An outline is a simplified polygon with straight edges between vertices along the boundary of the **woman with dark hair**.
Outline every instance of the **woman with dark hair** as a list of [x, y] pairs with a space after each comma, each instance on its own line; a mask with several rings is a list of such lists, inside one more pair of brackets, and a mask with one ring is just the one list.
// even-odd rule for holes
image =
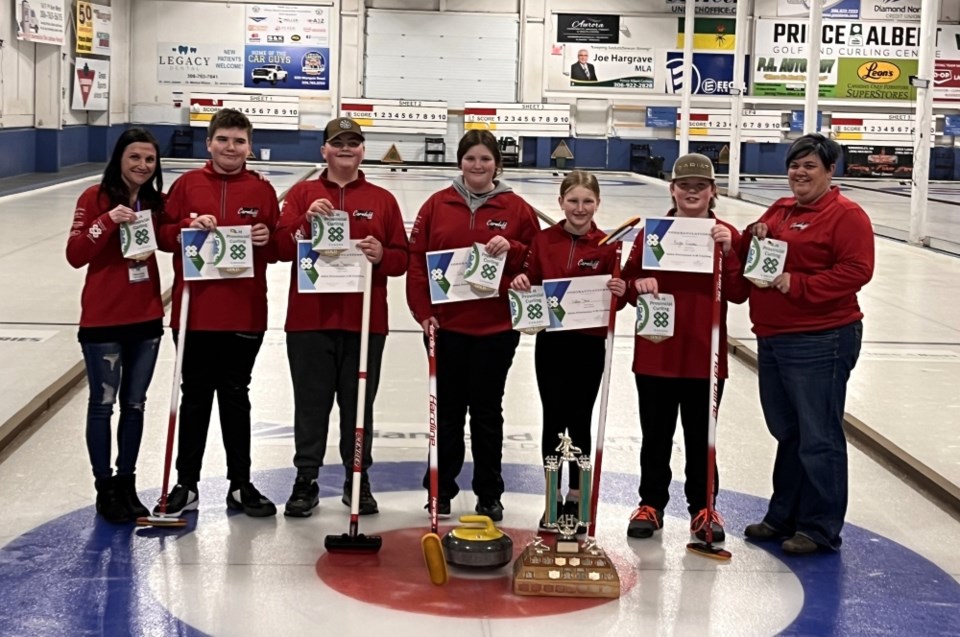
[[[143, 427], [146, 392], [152, 378], [163, 328], [163, 311], [156, 257], [152, 254], [141, 260], [125, 259], [121, 251], [120, 226], [136, 219], [136, 211], [150, 211], [155, 221], [163, 208], [162, 179], [159, 146], [155, 138], [145, 129], [133, 128], [121, 133], [100, 183], [85, 190], [78, 201], [66, 250], [67, 261], [75, 268], [87, 267], [81, 302], [81, 315], [78, 336], [85, 362], [89, 389], [86, 429], [86, 440], [97, 491], [96, 510], [107, 521], [124, 524], [149, 513], [136, 495], [135, 472]], [[114, 404], [120, 399], [120, 416], [117, 428], [116, 476], [111, 464], [111, 420]]]
[[[500, 500], [504, 487], [501, 470], [503, 430], [502, 402], [507, 375], [519, 340], [519, 332], [513, 331], [507, 293], [508, 284], [521, 269], [531, 242], [540, 229], [533, 208], [497, 178], [502, 172], [502, 158], [496, 138], [487, 130], [470, 130], [461, 138], [456, 155], [462, 173], [451, 186], [432, 195], [421, 207], [410, 237], [410, 256], [406, 283], [407, 299], [411, 312], [426, 333], [431, 325], [438, 328], [436, 345], [437, 377], [439, 483], [438, 514], [449, 518], [452, 499], [460, 492], [456, 481], [465, 458], [464, 428], [468, 410], [470, 414], [471, 447], [474, 463], [472, 488], [478, 498], [476, 512], [502, 521], [503, 507]], [[425, 254], [430, 251], [468, 247], [479, 241], [490, 255], [507, 255], [499, 296], [457, 303], [431, 305]], [[429, 483], [425, 473], [424, 488]]]
[[856, 294], [872, 277], [874, 266], [874, 241], [871, 222], [861, 206], [843, 196], [831, 181], [841, 150], [837, 143], [819, 134], [808, 134], [794, 141], [786, 156], [787, 179], [794, 196], [777, 200], [758, 221], [747, 228], [742, 248], [750, 246], [751, 237], [777, 239], [788, 243], [784, 271], [766, 288], [752, 286], [744, 278], [738, 281], [740, 301], [749, 297], [753, 330], [758, 338], [758, 374], [761, 405], [768, 428], [778, 443], [773, 473], [773, 492], [764, 520], [746, 527], [745, 536], [757, 540], [781, 540], [785, 552], [800, 554], [839, 548], [847, 503], [847, 456], [843, 422], [847, 381], [860, 353], [863, 317]]
[[[541, 446], [542, 457], [555, 456], [560, 434], [568, 434], [573, 444], [589, 456], [592, 446], [591, 426], [593, 409], [603, 377], [607, 326], [565, 331], [541, 331], [536, 335], [535, 368], [543, 415]], [[538, 234], [531, 245], [523, 272], [512, 279], [511, 288], [527, 292], [534, 285], [542, 285], [545, 279], [550, 279], [614, 274], [617, 252], [614, 243], [602, 246], [598, 244], [606, 235], [593, 220], [600, 203], [600, 189], [597, 177], [585, 171], [573, 170], [560, 184], [558, 203], [564, 215], [564, 220]], [[579, 517], [580, 491], [580, 471], [575, 463], [569, 463], [568, 488], [565, 501], [558, 490], [557, 514]], [[624, 295], [627, 287], [622, 279], [610, 277], [607, 288], [618, 298]], [[569, 380], [571, 358], [574, 354], [577, 362], [577, 392], [571, 394]], [[541, 530], [549, 532], [552, 528], [545, 526], [545, 517], [540, 520]]]

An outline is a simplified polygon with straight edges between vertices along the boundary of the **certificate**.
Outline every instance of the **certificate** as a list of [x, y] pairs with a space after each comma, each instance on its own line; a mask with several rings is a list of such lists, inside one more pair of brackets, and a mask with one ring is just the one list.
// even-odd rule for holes
[[710, 233], [717, 220], [709, 218], [662, 217], [646, 217], [644, 221], [644, 241], [642, 257], [642, 266], [644, 270], [658, 270], [709, 273], [713, 272], [714, 241]]
[[240, 278], [250, 278], [254, 276], [253, 251], [250, 226], [223, 226], [210, 230], [185, 228], [181, 230], [181, 251], [184, 281]]
[[364, 262], [366, 258], [359, 249], [357, 240], [350, 240], [347, 250], [337, 255], [320, 254], [313, 246], [312, 241], [300, 240], [298, 244], [297, 288], [299, 293], [362, 293], [364, 289]]
[[493, 256], [486, 253], [484, 243], [474, 243], [464, 273], [463, 280], [481, 292], [488, 292], [498, 290], [506, 261], [507, 253], [503, 253], [498, 256]]
[[610, 275], [590, 276], [544, 280], [543, 284], [549, 310], [550, 324], [547, 331], [556, 331], [603, 327], [608, 327], [611, 293], [605, 284], [612, 279]]
[[428, 252], [426, 254], [426, 261], [431, 302], [435, 304], [465, 301], [496, 297], [500, 294], [497, 289], [485, 291], [472, 286], [464, 280], [464, 274], [471, 257], [473, 246], [461, 248]]

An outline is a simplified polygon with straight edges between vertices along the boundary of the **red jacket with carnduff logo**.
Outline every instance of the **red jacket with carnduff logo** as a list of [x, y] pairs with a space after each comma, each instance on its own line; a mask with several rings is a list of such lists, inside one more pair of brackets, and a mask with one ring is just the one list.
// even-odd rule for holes
[[[539, 233], [531, 244], [526, 261], [525, 270], [531, 285], [542, 285], [544, 279], [565, 278], [613, 274], [616, 255], [616, 247], [614, 243], [603, 246], [597, 244], [607, 235], [592, 222], [590, 230], [583, 236], [572, 235], [564, 229], [564, 221]], [[576, 331], [605, 338], [607, 331], [607, 326]]]
[[[274, 233], [279, 216], [279, 207], [275, 191], [270, 183], [258, 175], [245, 169], [236, 174], [227, 175], [216, 172], [209, 161], [203, 168], [189, 171], [176, 180], [170, 189], [158, 236], [158, 246], [163, 250], [172, 252], [175, 275], [171, 327], [179, 330], [179, 311], [183, 282], [180, 230], [189, 227], [192, 220], [191, 214], [215, 216], [218, 227], [264, 224]], [[254, 248], [254, 277], [192, 282], [188, 330], [207, 331], [264, 332], [267, 327], [267, 301], [266, 264], [277, 260], [272, 241], [263, 246]]]
[[[540, 230], [536, 214], [527, 202], [510, 190], [491, 197], [472, 213], [462, 195], [451, 186], [432, 195], [421, 207], [410, 237], [410, 256], [406, 283], [407, 301], [415, 320], [420, 323], [432, 316], [436, 317], [441, 329], [477, 336], [493, 334], [511, 330], [512, 326], [507, 291], [510, 282], [521, 270], [530, 244]], [[426, 252], [472, 246], [475, 242], [485, 244], [496, 235], [504, 236], [510, 244], [498, 297], [431, 305], [426, 258]]]
[[379, 334], [388, 333], [387, 277], [403, 275], [407, 269], [407, 239], [401, 212], [395, 198], [389, 191], [367, 181], [361, 170], [357, 179], [342, 187], [328, 179], [325, 169], [319, 179], [297, 184], [289, 192], [285, 199], [275, 239], [279, 261], [293, 261], [288, 299], [288, 309], [285, 330], [289, 332], [320, 330], [341, 330], [359, 332], [361, 327], [363, 295], [355, 293], [299, 293], [297, 287], [298, 268], [297, 257], [297, 240], [310, 240], [311, 232], [310, 221], [306, 213], [312, 202], [321, 198], [328, 199], [336, 208], [349, 214], [350, 238], [357, 241], [371, 235], [383, 244], [383, 260], [373, 266], [370, 331]]
[[149, 281], [130, 282], [130, 261], [122, 256], [118, 225], [110, 219], [109, 212], [113, 207], [106, 196], [99, 196], [100, 183], [86, 189], [78, 200], [72, 228], [66, 250], [67, 260], [73, 268], [87, 267], [81, 302], [80, 327], [108, 327], [146, 322], [163, 317], [158, 269], [155, 254], [145, 260]]

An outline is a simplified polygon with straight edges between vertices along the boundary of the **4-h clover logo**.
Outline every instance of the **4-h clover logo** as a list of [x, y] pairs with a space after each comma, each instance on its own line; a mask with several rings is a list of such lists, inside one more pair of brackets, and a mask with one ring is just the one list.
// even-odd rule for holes
[[547, 298], [548, 306], [556, 319], [562, 323], [562, 321], [565, 315], [565, 311], [560, 304], [560, 300], [559, 297], [554, 295]]
[[669, 313], [660, 311], [653, 314], [654, 324], [656, 327], [663, 328], [667, 327], [669, 323]]
[[527, 312], [528, 318], [532, 320], [536, 320], [542, 318], [543, 314], [543, 310], [542, 306], [538, 303], [532, 303], [527, 308]]
[[241, 260], [246, 257], [246, 253], [245, 246], [241, 244], [236, 244], [231, 246], [230, 251], [230, 255], [231, 259], [236, 260]]
[[191, 259], [197, 257], [199, 253], [198, 248], [194, 245], [188, 245], [185, 250], [187, 257]]
[[332, 242], [341, 242], [344, 238], [344, 229], [340, 227], [330, 227], [327, 234], [328, 240]]
[[300, 259], [300, 265], [301, 269], [307, 271], [313, 268], [313, 261], [309, 257], [305, 257]]
[[431, 271], [431, 278], [436, 281], [439, 287], [440, 287], [444, 294], [446, 294], [451, 286], [448, 280], [446, 279], [444, 271], [440, 268], [436, 268]]
[[491, 264], [484, 264], [481, 269], [481, 277], [488, 280], [493, 280], [496, 276], [498, 270], [496, 266]]
[[763, 260], [762, 271], [768, 274], [772, 274], [775, 273], [779, 265], [779, 259], [772, 257], [767, 257]]
[[647, 245], [651, 247], [655, 247], [659, 245], [660, 239], [657, 234], [651, 234], [646, 237], [646, 241]]
[[646, 243], [659, 263], [665, 253], [660, 242], [660, 236], [654, 232], [646, 236]]
[[548, 304], [551, 309], [555, 309], [559, 307], [559, 301], [557, 297], [556, 296], [552, 296], [548, 298]]
[[101, 236], [103, 231], [100, 225], [92, 225], [89, 230], [89, 234], [95, 239], [97, 239]]
[[135, 236], [135, 240], [138, 245], [146, 245], [149, 241], [149, 231], [145, 229], [141, 229], [136, 231]]

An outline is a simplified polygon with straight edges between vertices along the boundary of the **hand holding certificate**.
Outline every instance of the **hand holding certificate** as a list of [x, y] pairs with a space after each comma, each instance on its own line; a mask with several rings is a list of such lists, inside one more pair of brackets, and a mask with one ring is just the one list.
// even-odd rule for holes
[[248, 278], [254, 276], [253, 265], [253, 249], [250, 226], [221, 226], [211, 230], [187, 228], [181, 230], [181, 242], [183, 273], [184, 280], [208, 280], [232, 278]]
[[[499, 284], [502, 277], [504, 256], [498, 257], [491, 257], [484, 252], [483, 244], [475, 244], [469, 247], [427, 252], [426, 257], [431, 303], [435, 304], [474, 300], [499, 296]], [[468, 272], [483, 281], [480, 285], [473, 284], [465, 278]], [[500, 259], [500, 266], [495, 266], [487, 261], [483, 260], [484, 256], [490, 259]], [[481, 257], [478, 261], [474, 256], [475, 250]]]
[[714, 248], [714, 240], [710, 234], [717, 220], [709, 218], [671, 217], [646, 217], [644, 221], [644, 241], [642, 257], [642, 266], [644, 270], [660, 270], [702, 273], [712, 273]]
[[358, 247], [358, 240], [349, 240], [347, 250], [331, 256], [314, 248], [311, 241], [300, 240], [298, 244], [298, 264], [297, 277], [298, 293], [362, 293], [364, 289], [364, 277], [366, 258]]
[[610, 274], [591, 276], [543, 280], [543, 284], [550, 316], [550, 326], [547, 331], [556, 331], [603, 327], [608, 327], [612, 295], [606, 284], [611, 280]]

